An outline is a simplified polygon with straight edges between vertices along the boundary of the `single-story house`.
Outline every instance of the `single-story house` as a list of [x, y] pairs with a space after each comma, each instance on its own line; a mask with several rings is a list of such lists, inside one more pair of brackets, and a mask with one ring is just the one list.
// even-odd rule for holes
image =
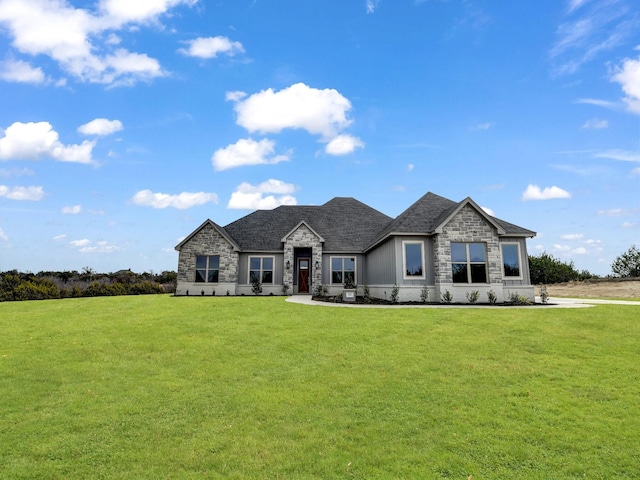
[[210, 220], [204, 222], [175, 247], [179, 254], [176, 295], [252, 295], [252, 283], [261, 283], [262, 295], [313, 294], [320, 285], [331, 295], [342, 293], [345, 283], [355, 282], [360, 296], [366, 284], [372, 297], [388, 299], [397, 285], [399, 301], [418, 301], [426, 285], [430, 301], [439, 301], [445, 292], [452, 294], [454, 302], [467, 303], [466, 294], [477, 290], [482, 302], [492, 290], [500, 303], [514, 293], [534, 300], [534, 288], [530, 280], [526, 240], [537, 233], [489, 215], [470, 198], [456, 202], [428, 192], [397, 217], [392, 218], [353, 198], [337, 197], [320, 206], [281, 206], [272, 210], [258, 210], [223, 227]]

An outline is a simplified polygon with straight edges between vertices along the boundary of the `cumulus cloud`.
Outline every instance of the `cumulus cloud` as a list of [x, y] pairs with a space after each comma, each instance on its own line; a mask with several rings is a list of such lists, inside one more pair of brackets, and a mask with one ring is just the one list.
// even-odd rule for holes
[[114, 42], [115, 30], [156, 23], [159, 17], [178, 5], [193, 5], [197, 0], [150, 0], [140, 1], [118, 0], [103, 0], [99, 2], [97, 11], [74, 7], [65, 1], [53, 0], [26, 1], [22, 0], [0, 0], [0, 24], [12, 39], [11, 46], [23, 55], [29, 55], [35, 58], [44, 55], [55, 61], [64, 72], [80, 81], [116, 85], [134, 83], [141, 80], [148, 80], [165, 74], [158, 62], [145, 54], [133, 53], [121, 48], [114, 48], [119, 42]]
[[103, 118], [97, 118], [79, 127], [78, 128], [78, 132], [85, 135], [90, 135], [105, 136], [123, 130], [123, 126], [120, 120], [110, 120]]
[[33, 67], [27, 62], [20, 60], [7, 60], [7, 61], [0, 63], [0, 79], [10, 82], [36, 84], [41, 84], [46, 82], [46, 77], [43, 71], [40, 67]]
[[359, 148], [364, 148], [364, 143], [359, 138], [346, 134], [341, 134], [332, 139], [325, 147], [325, 152], [330, 155], [339, 156], [349, 154]]
[[228, 38], [223, 36], [217, 36], [215, 37], [203, 37], [188, 41], [188, 48], [184, 49], [179, 49], [179, 52], [189, 56], [207, 59], [214, 58], [219, 54], [224, 54], [230, 56], [245, 52], [241, 43], [236, 41], [232, 41]]
[[378, 5], [380, 0], [366, 0], [365, 7], [366, 5], [366, 10], [367, 14], [371, 14], [374, 13], [377, 8]]
[[137, 192], [130, 200], [135, 204], [141, 206], [148, 206], [159, 209], [171, 207], [179, 209], [186, 209], [195, 206], [202, 205], [208, 203], [218, 203], [218, 197], [216, 193], [194, 192], [185, 192], [175, 195], [160, 193], [155, 193], [148, 189]]
[[486, 213], [491, 216], [495, 216], [495, 212], [491, 209], [490, 208], [481, 206], [481, 209]]
[[0, 160], [37, 160], [43, 157], [65, 162], [92, 163], [91, 153], [96, 142], [86, 141], [79, 145], [64, 145], [60, 142], [58, 134], [49, 122], [31, 122], [27, 123], [15, 122], [2, 132], [0, 128]]
[[279, 180], [270, 179], [258, 185], [254, 185], [244, 182], [238, 186], [232, 194], [227, 206], [230, 209], [267, 210], [283, 205], [297, 205], [297, 199], [291, 195], [297, 190], [296, 186]]
[[73, 214], [73, 215], [81, 213], [82, 209], [81, 205], [76, 205], [72, 206], [66, 206], [62, 208], [61, 212], [64, 214]]
[[537, 185], [530, 184], [522, 195], [522, 201], [537, 200], [547, 200], [554, 199], [571, 198], [571, 194], [565, 190], [562, 189], [556, 186], [546, 187], [542, 189]]
[[608, 121], [606, 120], [601, 120], [596, 118], [588, 120], [582, 126], [583, 129], [603, 129], [608, 128]]
[[106, 241], [103, 240], [95, 242], [85, 238], [85, 239], [71, 241], [69, 244], [73, 247], [78, 248], [78, 251], [82, 253], [103, 253], [107, 254], [115, 252], [121, 250], [121, 248], [115, 245], [110, 244]]
[[627, 105], [629, 110], [640, 115], [640, 57], [637, 59], [625, 59], [620, 67], [619, 66], [612, 78], [612, 80], [620, 84], [625, 95], [624, 100]]
[[250, 132], [271, 133], [278, 133], [285, 129], [303, 129], [313, 135], [321, 135], [326, 139], [331, 139], [353, 122], [346, 116], [352, 107], [350, 101], [334, 89], [315, 89], [302, 83], [298, 83], [277, 92], [270, 88], [250, 96], [245, 99], [237, 100], [234, 107], [237, 114], [237, 124], [245, 128]]
[[220, 149], [215, 152], [212, 157], [212, 162], [213, 166], [216, 171], [221, 171], [232, 168], [249, 165], [270, 164], [275, 164], [280, 162], [289, 160], [289, 155], [274, 155], [275, 147], [275, 142], [268, 139], [264, 139], [257, 141], [250, 139], [240, 139], [236, 143]]
[[42, 186], [27, 186], [29, 187], [17, 186], [11, 187], [0, 185], [0, 197], [4, 197], [12, 200], [25, 201], [23, 200], [32, 201], [38, 201], [42, 199], [45, 194]]

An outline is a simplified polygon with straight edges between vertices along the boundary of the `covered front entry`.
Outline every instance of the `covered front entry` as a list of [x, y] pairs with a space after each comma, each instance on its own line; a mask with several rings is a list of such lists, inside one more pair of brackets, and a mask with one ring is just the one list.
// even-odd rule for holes
[[311, 259], [306, 257], [299, 257], [298, 260], [298, 293], [302, 294], [306, 294], [310, 293], [310, 277]]

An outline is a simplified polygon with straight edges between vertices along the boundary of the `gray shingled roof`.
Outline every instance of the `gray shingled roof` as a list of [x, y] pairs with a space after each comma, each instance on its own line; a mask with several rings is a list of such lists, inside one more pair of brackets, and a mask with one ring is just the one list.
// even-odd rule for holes
[[281, 239], [303, 221], [325, 240], [323, 251], [361, 251], [376, 238], [376, 236], [392, 219], [386, 215], [352, 198], [337, 197], [321, 206], [282, 206], [270, 211], [259, 210], [223, 227], [245, 251], [270, 251], [283, 249]]
[[[244, 251], [273, 251], [282, 250], [282, 238], [303, 221], [325, 240], [324, 251], [349, 252], [364, 251], [390, 234], [416, 233], [431, 234], [462, 202], [455, 202], [430, 192], [422, 197], [394, 219], [352, 198], [337, 197], [320, 206], [281, 206], [273, 210], [258, 210], [227, 225], [224, 229]], [[535, 236], [534, 232], [496, 218], [490, 217], [504, 229], [506, 235], [523, 236]]]

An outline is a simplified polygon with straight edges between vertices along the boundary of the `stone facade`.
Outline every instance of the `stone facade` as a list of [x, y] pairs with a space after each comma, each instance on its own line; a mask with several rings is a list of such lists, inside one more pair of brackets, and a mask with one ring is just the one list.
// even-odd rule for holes
[[201, 229], [185, 244], [181, 248], [179, 252], [176, 295], [185, 295], [190, 288], [190, 294], [200, 294], [201, 289], [206, 289], [206, 293], [210, 294], [209, 290], [214, 291], [217, 286], [205, 283], [195, 283], [196, 261], [197, 256], [219, 255], [220, 259], [219, 270], [219, 280], [217, 285], [221, 288], [215, 294], [225, 295], [227, 290], [232, 289], [230, 293], [235, 294], [235, 288], [238, 278], [238, 263], [239, 255], [232, 246], [212, 225], [208, 224]]
[[297, 248], [312, 248], [311, 266], [312, 270], [310, 289], [322, 283], [322, 268], [316, 269], [315, 265], [317, 261], [320, 266], [322, 263], [322, 243], [320, 238], [304, 224], [302, 224], [285, 239], [284, 248], [284, 264], [290, 263], [293, 267], [284, 271], [284, 284], [291, 286], [294, 284], [294, 250]]

